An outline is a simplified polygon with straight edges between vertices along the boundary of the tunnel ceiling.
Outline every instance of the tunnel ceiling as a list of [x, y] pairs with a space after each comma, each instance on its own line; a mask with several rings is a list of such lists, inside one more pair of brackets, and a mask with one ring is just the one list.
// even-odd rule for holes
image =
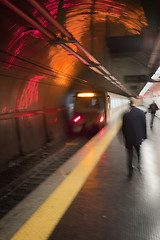
[[[38, 1], [53, 17], [59, 25], [55, 25], [44, 16], [33, 4], [32, 0], [20, 1], [16, 0], [12, 1], [5, 0], [1, 0], [1, 43], [0, 52], [2, 68], [1, 69], [1, 75], [18, 78], [26, 78], [27, 74], [31, 74], [33, 82], [41, 81], [45, 84], [48, 78], [52, 79], [48, 84], [56, 84], [63, 87], [70, 88], [76, 84], [78, 85], [89, 86], [122, 94], [131, 95], [137, 95], [149, 79], [159, 64], [159, 48], [156, 53], [158, 55], [148, 64], [152, 56], [154, 47], [158, 38], [158, 30], [160, 25], [159, 10], [159, 1], [137, 0], [122, 0], [118, 1], [114, 0], [91, 0], [58, 0]], [[37, 75], [32, 75], [35, 70]], [[62, 25], [63, 31], [59, 30]], [[33, 22], [27, 19], [33, 20]]]

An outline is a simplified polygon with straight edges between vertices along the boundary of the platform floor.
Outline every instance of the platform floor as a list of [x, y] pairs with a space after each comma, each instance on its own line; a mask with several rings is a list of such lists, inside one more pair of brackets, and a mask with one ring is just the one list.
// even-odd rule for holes
[[[113, 140], [102, 156], [85, 182], [85, 183], [53, 231], [47, 239], [52, 240], [99, 240], [160, 240], [160, 150], [160, 121], [155, 119], [153, 131], [148, 128], [148, 139], [143, 142], [142, 149], [142, 169], [141, 173], [135, 170], [132, 178], [127, 178], [126, 155], [126, 150], [118, 135]], [[6, 240], [10, 239], [17, 240], [37, 240], [28, 236], [26, 231], [22, 239], [19, 234], [12, 238], [12, 233], [8, 234], [11, 230], [14, 234], [26, 220], [27, 213], [21, 213], [24, 208], [28, 207], [28, 212], [31, 207], [30, 196], [28, 197], [26, 206], [19, 206], [18, 214], [15, 209], [10, 214], [0, 221], [0, 240]], [[48, 186], [44, 183], [41, 192], [43, 196], [38, 196], [40, 206], [52, 189], [50, 189], [53, 181], [52, 177]], [[25, 215], [19, 226], [16, 222], [17, 217], [21, 222], [20, 215]], [[58, 174], [64, 180], [67, 174]], [[36, 195], [31, 195], [37, 205]], [[46, 197], [44, 197], [45, 193], [43, 189], [47, 189]], [[44, 211], [42, 218], [48, 213]], [[44, 237], [39, 237], [38, 240], [44, 239]], [[70, 195], [70, 190], [68, 187], [68, 195]], [[42, 232], [45, 226], [41, 226]], [[15, 224], [10, 225], [14, 220]], [[150, 116], [147, 115], [148, 122]], [[63, 173], [63, 169], [58, 172]], [[58, 183], [61, 184], [60, 178]], [[14, 226], [17, 230], [13, 230]], [[53, 222], [54, 220], [54, 213], [53, 216]]]
[[126, 153], [123, 145], [119, 143], [119, 138], [116, 137], [103, 155], [100, 161], [92, 172], [82, 189], [49, 239], [50, 240], [63, 240], [67, 239], [74, 240], [126, 240], [160, 240], [160, 123], [158, 119], [155, 119], [155, 124], [152, 132], [148, 127], [148, 139], [142, 144], [142, 173], [135, 171], [133, 177], [130, 179], [127, 178], [126, 163]]

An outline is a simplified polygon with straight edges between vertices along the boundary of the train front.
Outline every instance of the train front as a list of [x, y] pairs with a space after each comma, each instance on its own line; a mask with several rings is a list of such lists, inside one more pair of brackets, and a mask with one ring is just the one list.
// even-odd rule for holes
[[87, 132], [91, 130], [100, 130], [105, 125], [106, 121], [105, 94], [101, 93], [90, 92], [86, 93], [87, 92], [83, 93], [77, 93], [76, 96], [74, 110], [74, 116], [72, 122], [72, 130], [74, 133]]

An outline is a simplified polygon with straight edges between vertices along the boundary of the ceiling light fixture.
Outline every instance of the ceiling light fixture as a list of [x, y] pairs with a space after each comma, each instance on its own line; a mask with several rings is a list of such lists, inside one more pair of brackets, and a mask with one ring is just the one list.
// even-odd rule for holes
[[159, 67], [156, 72], [155, 72], [151, 78], [151, 79], [157, 81], [155, 80], [160, 80], [160, 67]]
[[144, 87], [139, 94], [139, 96], [143, 96], [147, 91], [153, 84], [154, 83], [148, 82], [147, 83]]

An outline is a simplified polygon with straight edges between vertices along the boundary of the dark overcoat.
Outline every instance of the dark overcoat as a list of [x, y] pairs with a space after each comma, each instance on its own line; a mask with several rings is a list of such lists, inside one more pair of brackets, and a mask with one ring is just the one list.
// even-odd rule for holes
[[142, 139], [146, 139], [147, 138], [146, 129], [146, 120], [145, 113], [141, 110], [133, 106], [132, 106], [130, 111], [124, 114], [123, 119], [122, 126], [122, 130], [125, 140], [126, 147], [128, 148], [132, 146], [140, 146], [141, 142], [142, 144]]

